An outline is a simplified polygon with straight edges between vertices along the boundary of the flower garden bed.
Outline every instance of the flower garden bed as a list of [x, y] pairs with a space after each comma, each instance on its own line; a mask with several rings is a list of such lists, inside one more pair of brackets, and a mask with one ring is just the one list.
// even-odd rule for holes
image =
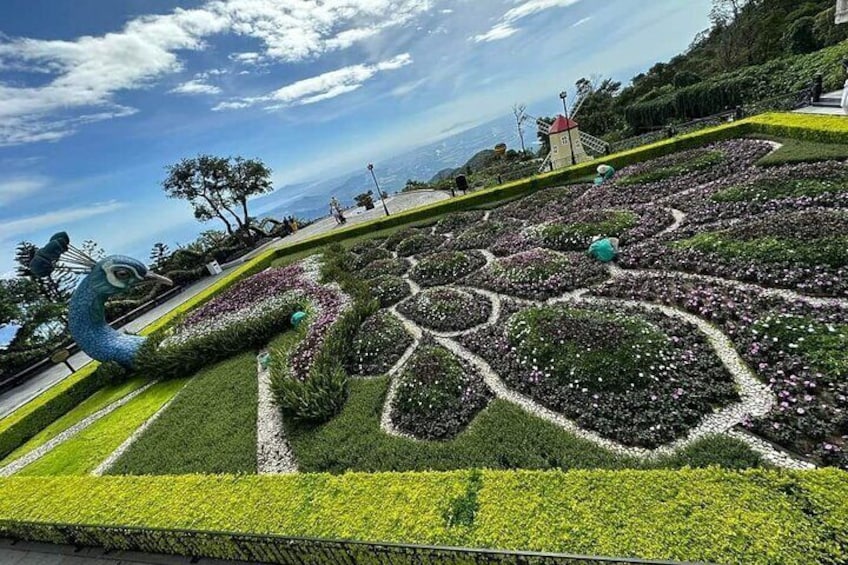
[[348, 369], [352, 375], [372, 376], [385, 374], [401, 357], [413, 341], [412, 337], [407, 333], [398, 319], [387, 312], [381, 311], [368, 318], [361, 326], [353, 342], [353, 349], [350, 353], [347, 362]]
[[391, 419], [400, 430], [421, 439], [441, 440], [453, 437], [461, 431], [489, 401], [492, 395], [479, 375], [475, 373], [468, 363], [461, 360], [445, 349], [430, 342], [421, 345], [410, 360], [398, 381], [397, 393], [392, 406]]
[[604, 267], [583, 254], [561, 254], [541, 249], [535, 249], [498, 260], [484, 270], [469, 279], [470, 284], [492, 291], [522, 298], [537, 300], [551, 298], [569, 291], [593, 285], [604, 280], [609, 275]]
[[606, 296], [647, 301], [679, 307], [717, 325], [733, 342], [740, 355], [769, 387], [779, 403], [767, 416], [745, 422], [748, 427], [764, 437], [797, 453], [816, 458], [824, 463], [848, 468], [848, 428], [848, 386], [845, 381], [845, 344], [848, 339], [848, 309], [805, 304], [794, 299], [771, 295], [752, 287], [741, 288], [731, 284], [693, 279], [676, 273], [631, 276], [612, 281], [594, 292]]
[[371, 263], [357, 272], [358, 276], [364, 279], [373, 279], [385, 275], [389, 275], [400, 276], [406, 273], [409, 269], [410, 264], [408, 260], [400, 258], [392, 258], [390, 259], [378, 260]]
[[656, 239], [629, 249], [621, 264], [627, 267], [673, 270], [712, 275], [760, 284], [768, 287], [787, 288], [814, 295], [835, 296], [848, 296], [848, 223], [848, 212], [829, 209], [809, 209], [801, 211], [769, 213], [743, 220], [717, 222], [706, 227], [690, 226], [674, 239]]
[[487, 298], [477, 293], [446, 287], [438, 287], [420, 293], [400, 304], [397, 309], [401, 314], [427, 329], [444, 332], [466, 330], [486, 322], [491, 314], [492, 306]]
[[507, 219], [484, 222], [480, 222], [471, 226], [460, 234], [458, 234], [452, 239], [448, 245], [451, 249], [460, 250], [485, 249], [495, 244], [501, 239], [509, 236], [521, 230], [523, 224], [516, 220], [511, 220]]
[[411, 289], [405, 280], [400, 277], [392, 275], [384, 275], [372, 279], [368, 281], [369, 290], [371, 295], [380, 302], [381, 307], [389, 307], [399, 302], [411, 294]]
[[438, 235], [433, 235], [422, 233], [418, 233], [403, 240], [397, 245], [395, 249], [399, 257], [409, 257], [415, 255], [423, 254], [431, 252], [442, 246], [444, 242], [444, 238]]
[[424, 258], [414, 266], [410, 272], [410, 279], [425, 287], [444, 285], [456, 282], [484, 266], [486, 262], [485, 256], [476, 251], [459, 252], [459, 251], [438, 252]]
[[531, 238], [538, 246], [559, 251], [582, 251], [588, 248], [595, 236], [614, 237], [621, 238], [627, 231], [636, 226], [639, 218], [637, 214], [627, 210], [586, 210], [531, 228]]
[[651, 311], [610, 306], [584, 306], [558, 305], [519, 310], [495, 326], [465, 337], [462, 342], [471, 350], [486, 360], [509, 386], [578, 422], [580, 426], [627, 445], [653, 448], [682, 436], [715, 408], [737, 400], [732, 376], [721, 363], [704, 337], [688, 324]]
[[448, 215], [437, 222], [434, 228], [434, 232], [439, 235], [460, 233], [472, 225], [482, 220], [485, 214], [482, 210], [472, 210], [470, 211], [453, 213]]

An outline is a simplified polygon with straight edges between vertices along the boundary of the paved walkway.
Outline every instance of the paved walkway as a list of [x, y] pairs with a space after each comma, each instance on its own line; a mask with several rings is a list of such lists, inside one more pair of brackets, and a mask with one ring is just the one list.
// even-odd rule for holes
[[87, 548], [77, 551], [73, 546], [59, 546], [50, 544], [27, 542], [14, 542], [0, 537], [0, 564], [5, 565], [129, 565], [133, 564], [154, 565], [188, 565], [193, 563], [197, 565], [250, 565], [245, 562], [202, 559], [193, 562], [190, 558], [165, 555], [118, 551], [110, 552], [101, 549]]
[[[67, 377], [71, 372], [63, 365], [56, 365], [31, 378], [19, 386], [0, 394], [0, 418], [4, 417], [16, 409]], [[221, 278], [227, 271], [223, 274], [203, 279], [195, 283], [176, 296], [121, 328], [128, 332], [137, 332], [207, 288]], [[277, 239], [252, 252], [236, 262], [230, 264], [231, 268], [271, 248], [276, 248], [307, 239], [316, 235], [340, 228], [333, 218], [324, 218], [300, 230], [294, 235], [281, 239]], [[449, 198], [447, 193], [435, 191], [423, 190], [392, 196], [385, 201], [390, 213], [402, 211]], [[360, 207], [345, 211], [345, 215], [348, 220], [347, 225], [357, 224], [383, 216], [384, 212], [378, 200], [375, 209], [367, 211]], [[68, 361], [74, 368], [79, 369], [91, 360], [88, 356], [80, 352], [70, 357]]]
[[830, 115], [835, 115], [846, 116], [845, 112], [840, 106], [843, 90], [822, 94], [822, 103], [828, 105], [811, 105], [795, 110], [795, 113]]

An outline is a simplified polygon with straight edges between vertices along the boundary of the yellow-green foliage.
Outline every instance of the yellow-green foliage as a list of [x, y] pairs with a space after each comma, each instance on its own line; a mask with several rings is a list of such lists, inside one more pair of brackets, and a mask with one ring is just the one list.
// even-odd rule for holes
[[60, 445], [43, 457], [23, 468], [18, 474], [24, 476], [67, 475], [83, 475], [91, 472], [114, 451], [140, 426], [154, 414], [183, 387], [187, 379], [176, 379], [156, 384], [132, 400], [96, 422], [72, 438]]
[[97, 392], [43, 430], [0, 462], [0, 466], [5, 465], [49, 441], [60, 433], [83, 420], [87, 417], [117, 401], [144, 385], [148, 380], [138, 377], [122, 383], [106, 387]]
[[[4, 522], [45, 522], [207, 530], [292, 536], [530, 550], [743, 564], [837, 564], [846, 556], [848, 474], [834, 469], [808, 472], [749, 471], [733, 472], [714, 468], [705, 470], [659, 471], [580, 471], [562, 472], [502, 471], [432, 473], [260, 476], [100, 477], [10, 478], [0, 480], [0, 533]], [[225, 546], [210, 544], [205, 554], [220, 557], [233, 556]], [[30, 529], [30, 538], [48, 535], [40, 530]]]
[[752, 127], [755, 132], [776, 136], [793, 138], [817, 142], [836, 143], [848, 143], [848, 121], [844, 116], [788, 113], [770, 113], [756, 116], [746, 120]]

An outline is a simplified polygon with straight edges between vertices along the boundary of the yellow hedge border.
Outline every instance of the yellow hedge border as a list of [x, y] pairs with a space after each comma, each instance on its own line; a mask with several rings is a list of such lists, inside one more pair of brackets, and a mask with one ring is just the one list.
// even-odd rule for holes
[[[654, 471], [485, 471], [481, 474], [472, 471], [327, 475], [323, 474], [264, 476], [65, 477], [0, 479], [0, 530], [35, 539], [50, 539], [32, 523], [198, 530], [303, 537], [441, 545], [744, 564], [836, 564], [848, 553], [848, 474], [834, 469], [809, 472], [750, 471], [738, 472], [713, 468], [704, 470]], [[234, 557], [224, 545], [211, 542], [205, 552], [208, 557]], [[466, 520], [454, 520], [458, 500], [471, 512]]]

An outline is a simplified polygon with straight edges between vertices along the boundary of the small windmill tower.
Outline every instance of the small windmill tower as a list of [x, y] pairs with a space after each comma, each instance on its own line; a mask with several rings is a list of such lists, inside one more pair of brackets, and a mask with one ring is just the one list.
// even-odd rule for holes
[[595, 155], [605, 155], [610, 144], [579, 129], [579, 124], [574, 120], [587, 96], [583, 95], [578, 99], [569, 113], [570, 117], [560, 115], [551, 123], [541, 119], [535, 119], [540, 132], [548, 137], [550, 146], [550, 151], [540, 168], [539, 172], [558, 170], [573, 165], [593, 159], [587, 152], [586, 147]]

